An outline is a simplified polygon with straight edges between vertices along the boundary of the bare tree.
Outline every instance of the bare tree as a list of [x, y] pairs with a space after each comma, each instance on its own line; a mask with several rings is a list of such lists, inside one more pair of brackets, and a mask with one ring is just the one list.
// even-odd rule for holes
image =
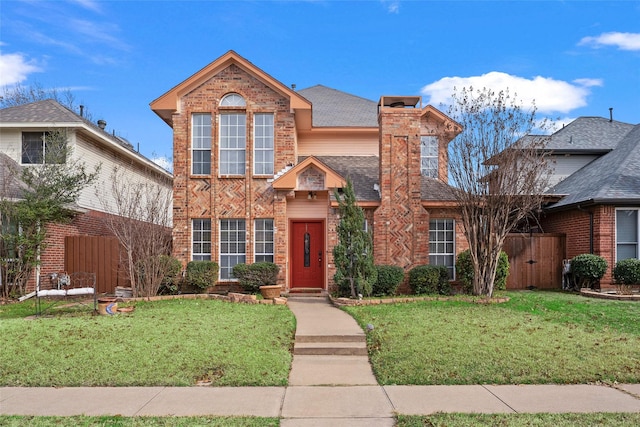
[[511, 97], [508, 91], [495, 92], [489, 89], [475, 90], [470, 87], [454, 92], [452, 104], [449, 109], [449, 115], [463, 126], [463, 132], [450, 144], [449, 170], [455, 189], [455, 196], [460, 206], [463, 228], [470, 247], [470, 253], [474, 271], [473, 290], [475, 295], [492, 296], [497, 264], [507, 234], [521, 221], [541, 207], [548, 182], [550, 168], [544, 149], [549, 136], [530, 136], [532, 129], [549, 130], [551, 124], [548, 120], [537, 121], [535, 103], [529, 110], [525, 110], [515, 97]]
[[123, 167], [115, 166], [111, 174], [111, 192], [96, 192], [106, 210], [116, 214], [107, 216], [106, 225], [118, 239], [124, 250], [126, 272], [132, 286], [133, 296], [155, 296], [168, 271], [169, 267], [165, 257], [171, 253], [171, 212], [172, 194], [165, 184], [154, 179], [150, 171], [147, 180], [132, 181], [131, 171]]

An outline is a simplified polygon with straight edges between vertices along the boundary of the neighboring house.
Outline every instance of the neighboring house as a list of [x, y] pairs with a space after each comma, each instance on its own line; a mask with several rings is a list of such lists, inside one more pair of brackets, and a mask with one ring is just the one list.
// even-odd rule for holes
[[213, 260], [220, 264], [219, 286], [234, 287], [232, 269], [235, 264], [270, 260], [281, 267], [279, 282], [291, 291], [311, 289], [332, 290], [334, 270], [332, 250], [337, 243], [336, 227], [339, 221], [334, 191], [341, 191], [348, 178], [353, 182], [358, 204], [365, 210], [366, 225], [373, 233], [375, 263], [399, 265], [406, 270], [421, 264], [447, 265], [453, 278], [455, 255], [467, 247], [456, 207], [448, 185], [447, 145], [461, 130], [461, 126], [431, 106], [422, 107], [420, 96], [383, 96], [375, 102], [320, 85], [297, 91], [278, 81], [233, 51], [229, 51], [151, 103], [151, 107], [174, 131], [174, 255], [185, 264], [192, 260]]
[[[71, 149], [70, 156], [85, 163], [89, 172], [100, 164], [100, 171], [96, 184], [82, 190], [76, 206], [70, 206], [77, 214], [70, 224], [52, 224], [47, 231], [46, 249], [41, 256], [41, 275], [65, 270], [65, 236], [111, 236], [104, 219], [115, 212], [111, 188], [113, 167], [117, 166], [126, 172], [128, 182], [155, 182], [171, 191], [172, 175], [135, 151], [129, 142], [104, 130], [106, 123], [99, 120], [97, 125], [51, 99], [18, 106], [0, 109], [0, 155], [2, 159], [0, 177], [6, 177], [10, 168], [36, 167], [44, 161], [43, 153], [46, 148], [44, 135], [52, 130], [63, 129], [68, 133], [68, 142]], [[7, 185], [0, 197], [7, 199], [20, 199], [20, 183], [16, 181], [11, 186]], [[117, 283], [98, 283], [98, 289], [112, 290]]]
[[544, 232], [561, 233], [566, 234], [566, 257], [570, 258], [583, 253], [592, 253], [602, 256], [607, 260], [609, 268], [601, 283], [604, 288], [612, 285], [612, 269], [618, 260], [629, 258], [640, 258], [640, 125], [633, 125], [596, 117], [581, 117], [553, 134], [547, 147], [555, 162], [555, 174], [552, 179], [554, 185], [547, 193], [556, 200], [546, 206], [541, 217], [541, 225]]

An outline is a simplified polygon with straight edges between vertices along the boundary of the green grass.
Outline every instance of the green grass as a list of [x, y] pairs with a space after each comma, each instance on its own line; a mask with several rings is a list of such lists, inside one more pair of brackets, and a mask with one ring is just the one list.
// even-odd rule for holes
[[361, 325], [371, 324], [375, 327], [367, 336], [371, 363], [380, 384], [514, 384], [618, 382], [639, 383], [640, 379], [640, 309], [639, 303], [588, 299], [577, 295], [557, 292], [510, 292], [510, 302], [499, 304], [477, 304], [459, 301], [431, 301], [401, 304], [348, 307], [347, 311], [353, 315]]
[[183, 427], [200, 426], [223, 427], [276, 427], [280, 424], [278, 418], [234, 417], [135, 417], [101, 416], [43, 417], [19, 416], [0, 416], [0, 425], [8, 427], [21, 427], [27, 425], [31, 427], [45, 427], [52, 426], [63, 427], [67, 426], [72, 427], [143, 427], [149, 426], [158, 427]]
[[209, 299], [189, 300], [178, 299], [169, 301], [137, 302], [134, 313], [111, 316], [92, 316], [87, 310], [33, 319], [21, 317], [26, 313], [33, 314], [33, 309], [24, 309], [30, 302], [0, 306], [0, 334], [2, 341], [0, 348], [0, 386], [190, 386], [200, 381], [209, 382], [214, 386], [281, 386], [287, 384], [292, 357], [291, 350], [295, 328], [295, 318], [286, 306], [233, 304]]
[[491, 427], [546, 427], [569, 426], [601, 426], [634, 427], [640, 424], [640, 413], [612, 413], [574, 414], [455, 414], [444, 414], [440, 413], [427, 416], [398, 416], [397, 427], [478, 427], [482, 426]]

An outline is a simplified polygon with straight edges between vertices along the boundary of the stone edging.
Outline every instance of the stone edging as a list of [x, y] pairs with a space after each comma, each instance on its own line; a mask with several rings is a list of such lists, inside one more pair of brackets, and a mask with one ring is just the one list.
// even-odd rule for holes
[[348, 298], [334, 298], [329, 296], [330, 301], [337, 307], [348, 306], [364, 306], [386, 304], [404, 303], [422, 301], [458, 301], [482, 304], [490, 304], [503, 303], [509, 301], [510, 297], [490, 298], [492, 299], [482, 298], [476, 298], [468, 297], [464, 298], [456, 297], [403, 297], [396, 297], [376, 299], [368, 299], [356, 300]]
[[176, 299], [213, 299], [227, 302], [253, 304], [272, 305], [287, 305], [287, 299], [282, 297], [272, 299], [274, 300], [257, 299], [256, 295], [237, 293], [228, 293], [227, 295], [215, 294], [189, 294], [169, 295], [165, 295], [150, 297], [128, 298], [117, 297], [118, 300], [124, 302], [149, 301], [156, 301]]
[[580, 291], [580, 295], [587, 297], [603, 299], [623, 301], [640, 301], [640, 294], [633, 294], [629, 295], [619, 294], [612, 294], [594, 291], [589, 288], [582, 288]]

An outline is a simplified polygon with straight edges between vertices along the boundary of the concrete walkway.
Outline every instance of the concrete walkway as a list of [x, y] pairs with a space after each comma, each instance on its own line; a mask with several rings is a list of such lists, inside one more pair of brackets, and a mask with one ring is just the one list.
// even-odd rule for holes
[[0, 388], [0, 415], [69, 415], [178, 416], [205, 415], [279, 417], [283, 427], [364, 426], [381, 427], [394, 426], [394, 414], [423, 415], [441, 412], [494, 413], [633, 412], [640, 412], [640, 384], [618, 385], [614, 388], [600, 385], [498, 385], [438, 386], [378, 386], [366, 355], [364, 333], [350, 316], [329, 304], [326, 298], [292, 297], [288, 303], [297, 320], [296, 340], [289, 387], [156, 387]]

